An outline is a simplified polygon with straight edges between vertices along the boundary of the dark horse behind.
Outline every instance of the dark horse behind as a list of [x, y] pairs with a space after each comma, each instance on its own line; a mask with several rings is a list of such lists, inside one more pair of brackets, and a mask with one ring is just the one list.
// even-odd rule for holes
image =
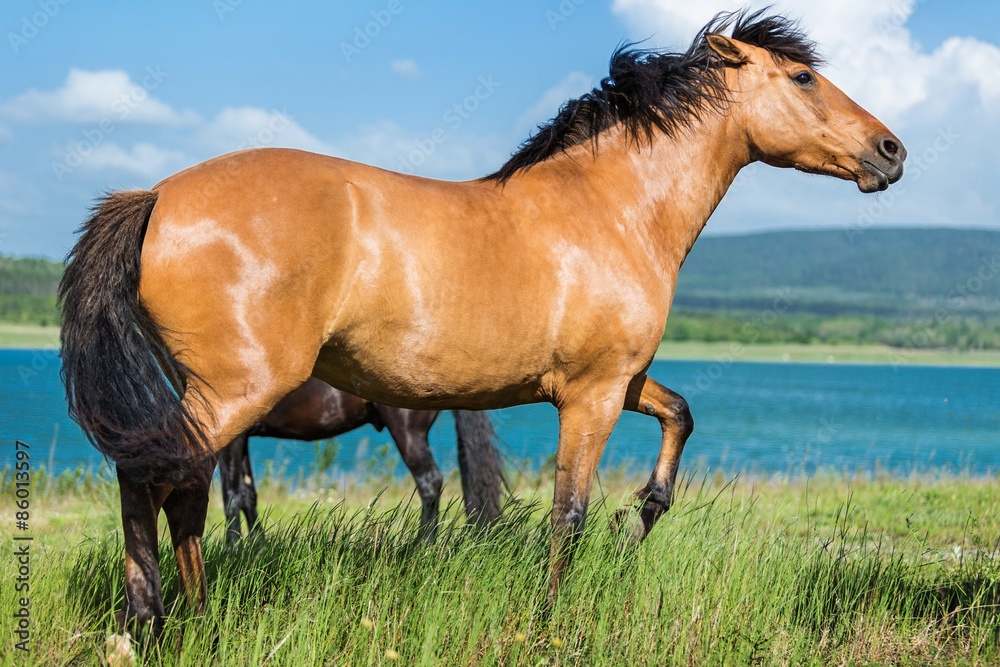
[[[415, 482], [422, 503], [421, 535], [432, 540], [436, 534], [443, 479], [429, 447], [428, 434], [440, 412], [432, 410], [411, 410], [379, 404], [336, 389], [312, 377], [300, 387], [285, 397], [253, 427], [233, 441], [219, 456], [219, 466], [227, 524], [227, 542], [232, 545], [241, 538], [240, 513], [244, 514], [249, 532], [254, 531], [257, 521], [257, 497], [249, 452], [249, 436], [259, 436], [309, 441], [335, 437], [369, 423], [379, 431], [387, 428]], [[496, 437], [487, 413], [456, 410], [454, 416], [465, 509], [470, 522], [480, 526], [490, 526], [500, 518], [504, 480], [502, 462], [495, 445]]]

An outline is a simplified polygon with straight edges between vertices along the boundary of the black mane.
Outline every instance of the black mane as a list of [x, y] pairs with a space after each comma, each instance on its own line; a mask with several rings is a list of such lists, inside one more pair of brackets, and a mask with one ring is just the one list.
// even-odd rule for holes
[[571, 147], [592, 140], [596, 143], [599, 133], [620, 123], [630, 140], [638, 144], [650, 141], [657, 129], [670, 137], [706, 110], [722, 110], [730, 99], [723, 75], [726, 64], [706, 43], [705, 34], [731, 32], [733, 39], [768, 50], [777, 59], [795, 61], [817, 69], [823, 62], [815, 45], [800, 29], [798, 23], [781, 16], [766, 16], [766, 9], [751, 13], [747, 10], [718, 14], [702, 28], [686, 52], [676, 53], [637, 49], [631, 43], [618, 47], [611, 57], [608, 76], [601, 81], [600, 86], [579, 98], [567, 101], [552, 120], [538, 128], [498, 171], [483, 178], [503, 183], [514, 175]]

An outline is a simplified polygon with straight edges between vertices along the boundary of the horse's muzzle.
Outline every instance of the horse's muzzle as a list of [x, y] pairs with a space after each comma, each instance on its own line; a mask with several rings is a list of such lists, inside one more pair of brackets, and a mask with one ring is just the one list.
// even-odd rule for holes
[[906, 158], [907, 153], [905, 147], [894, 137], [885, 137], [879, 142], [878, 149], [879, 155], [885, 159], [890, 164], [890, 168], [886, 173], [889, 178], [889, 183], [895, 183], [902, 177], [903, 171], [903, 164]]
[[906, 148], [894, 137], [888, 136], [880, 139], [877, 143], [876, 152], [861, 161], [864, 168], [870, 178], [858, 180], [858, 187], [865, 192], [885, 191], [890, 185], [899, 181], [903, 174], [904, 168], [903, 164], [906, 157]]

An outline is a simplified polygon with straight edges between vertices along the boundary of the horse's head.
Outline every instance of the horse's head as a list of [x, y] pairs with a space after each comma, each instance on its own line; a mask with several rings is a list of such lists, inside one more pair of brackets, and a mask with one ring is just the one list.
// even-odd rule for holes
[[862, 193], [884, 190], [901, 178], [906, 152], [900, 140], [879, 121], [809, 66], [776, 55], [765, 49], [717, 34], [706, 34], [708, 45], [730, 66], [728, 78], [734, 101], [740, 110], [735, 116], [749, 137], [752, 158], [777, 167], [793, 167], [805, 172], [829, 175], [856, 182]]

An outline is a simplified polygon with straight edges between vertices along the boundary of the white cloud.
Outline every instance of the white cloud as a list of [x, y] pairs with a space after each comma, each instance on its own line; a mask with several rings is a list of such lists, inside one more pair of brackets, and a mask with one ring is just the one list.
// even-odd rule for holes
[[955, 79], [976, 88], [983, 106], [994, 112], [1000, 112], [1000, 49], [995, 45], [986, 43], [970, 38], [952, 37], [944, 42], [935, 54], [949, 67], [938, 73], [941, 79]]
[[118, 169], [136, 173], [146, 177], [160, 178], [185, 163], [185, 156], [180, 152], [159, 147], [152, 144], [143, 142], [135, 144], [129, 149], [125, 149], [115, 143], [107, 142], [96, 146], [81, 162], [81, 167], [92, 170]]
[[521, 132], [531, 129], [555, 116], [560, 107], [565, 101], [579, 96], [591, 90], [594, 86], [594, 81], [592, 77], [582, 72], [575, 71], [570, 73], [544, 93], [535, 103], [519, 116], [515, 124], [516, 129]]
[[[1000, 193], [996, 188], [996, 147], [1000, 142], [1000, 53], [998, 45], [963, 36], [953, 36], [931, 51], [918, 44], [907, 27], [908, 20], [919, 8], [916, 0], [776, 0], [773, 10], [799, 20], [830, 63], [824, 70], [827, 77], [896, 132], [907, 146], [909, 156], [903, 181], [877, 197], [852, 196], [850, 184], [762, 167], [752, 169], [734, 186], [709, 225], [709, 230], [733, 232], [739, 230], [810, 225], [904, 225], [921, 224], [995, 226], [1000, 210]], [[614, 0], [613, 8], [643, 36], [653, 33], [653, 44], [683, 49], [719, 7], [677, 0]], [[722, 9], [739, 9], [744, 3], [731, 2]]]
[[0, 142], [9, 142], [13, 140], [13, 134], [9, 128], [5, 126], [0, 125]]
[[77, 123], [122, 122], [161, 125], [184, 125], [198, 122], [198, 116], [192, 111], [178, 111], [151, 95], [168, 75], [158, 68], [149, 67], [142, 75], [139, 83], [134, 82], [127, 73], [121, 70], [88, 71], [75, 68], [71, 69], [64, 84], [54, 91], [29, 90], [0, 105], [0, 116], [20, 122], [59, 121]]
[[403, 59], [399, 60], [394, 60], [390, 63], [390, 67], [393, 73], [404, 78], [414, 79], [419, 77], [421, 72], [418, 66], [413, 60], [407, 59]]
[[267, 146], [294, 148], [320, 153], [329, 154], [334, 152], [333, 148], [301, 127], [286, 111], [270, 110], [257, 107], [227, 107], [220, 111], [215, 118], [200, 130], [198, 139], [201, 146], [217, 151], [227, 152], [244, 148]]

